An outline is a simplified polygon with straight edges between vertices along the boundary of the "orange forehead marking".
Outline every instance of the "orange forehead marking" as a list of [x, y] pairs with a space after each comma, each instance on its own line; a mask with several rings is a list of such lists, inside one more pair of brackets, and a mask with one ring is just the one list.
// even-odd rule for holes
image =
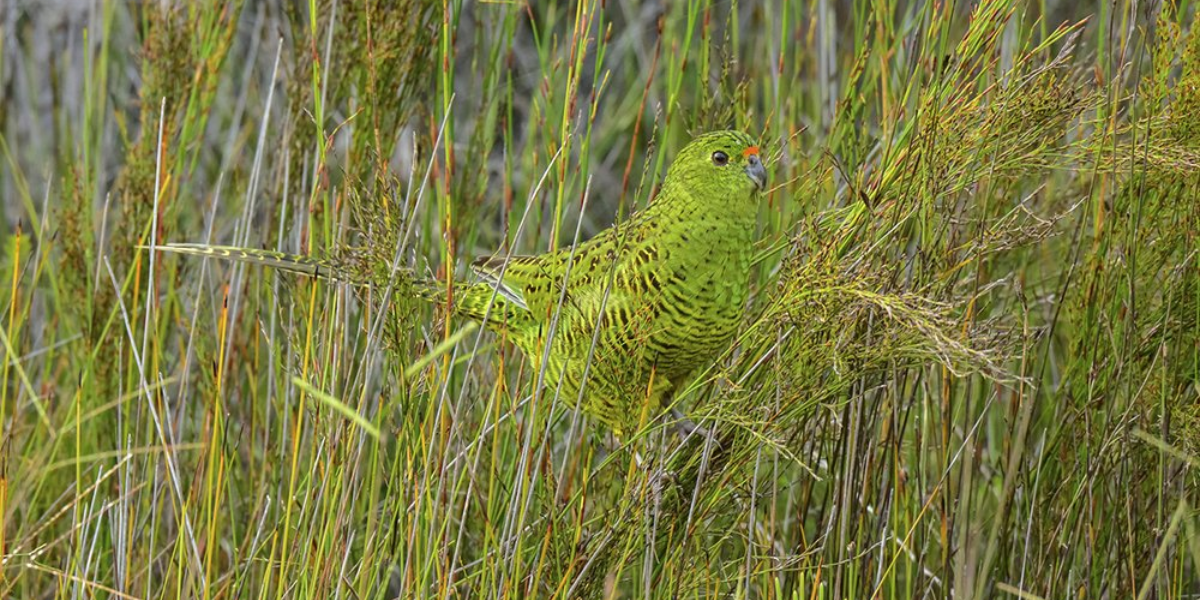
[[759, 148], [756, 146], [751, 146], [746, 148], [743, 152], [743, 157], [745, 158], [751, 155], [757, 155], [759, 152]]

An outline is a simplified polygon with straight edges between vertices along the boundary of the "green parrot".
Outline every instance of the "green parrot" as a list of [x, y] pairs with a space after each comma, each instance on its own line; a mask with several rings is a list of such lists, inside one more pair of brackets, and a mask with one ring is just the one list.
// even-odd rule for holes
[[[659, 194], [645, 210], [575, 246], [542, 255], [483, 258], [472, 264], [479, 281], [457, 286], [453, 314], [484, 323], [491, 331], [504, 332], [538, 369], [545, 367], [544, 388], [612, 429], [619, 438], [632, 433], [657, 414], [673, 392], [726, 348], [733, 338], [747, 300], [759, 197], [766, 188], [767, 173], [757, 145], [748, 135], [733, 130], [700, 134], [681, 150], [669, 168]], [[336, 266], [319, 259], [244, 248], [171, 243], [157, 248], [164, 251], [227, 258], [319, 277], [341, 279]]]

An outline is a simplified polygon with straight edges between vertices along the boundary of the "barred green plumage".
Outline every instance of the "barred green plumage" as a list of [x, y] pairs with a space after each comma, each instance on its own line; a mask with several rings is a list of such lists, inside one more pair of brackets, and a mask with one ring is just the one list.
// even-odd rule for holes
[[[643, 419], [656, 415], [664, 398], [730, 343], [748, 295], [758, 194], [766, 185], [766, 172], [752, 139], [742, 132], [724, 131], [701, 135], [682, 149], [671, 165], [659, 194], [646, 210], [576, 246], [544, 255], [481, 259], [472, 266], [482, 281], [458, 287], [455, 314], [485, 322], [492, 330], [503, 330], [536, 365], [547, 355], [545, 389], [574, 404], [621, 435], [635, 430]], [[333, 265], [317, 260], [249, 249], [168, 244], [163, 250], [228, 258], [272, 266], [313, 276], [340, 278]]]

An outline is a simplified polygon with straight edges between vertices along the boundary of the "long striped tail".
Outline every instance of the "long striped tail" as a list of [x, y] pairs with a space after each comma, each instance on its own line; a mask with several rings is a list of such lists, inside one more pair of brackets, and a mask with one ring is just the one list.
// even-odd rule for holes
[[[327, 259], [252, 248], [191, 243], [172, 243], [156, 246], [157, 250], [177, 254], [213, 258], [271, 267], [285, 272], [354, 285], [370, 285], [370, 277]], [[503, 293], [497, 293], [489, 282], [458, 284], [454, 307], [454, 314], [486, 324], [493, 328], [524, 331], [536, 326], [527, 310]], [[434, 303], [445, 302], [445, 290], [436, 282], [425, 279], [412, 277], [412, 288], [421, 298]], [[405, 269], [404, 273], [411, 276], [411, 272]]]
[[348, 273], [338, 268], [329, 260], [314, 257], [250, 248], [189, 243], [172, 243], [155, 246], [157, 250], [171, 253], [231, 260], [238, 262], [267, 266], [287, 272], [333, 281], [362, 284], [367, 282], [357, 281]]

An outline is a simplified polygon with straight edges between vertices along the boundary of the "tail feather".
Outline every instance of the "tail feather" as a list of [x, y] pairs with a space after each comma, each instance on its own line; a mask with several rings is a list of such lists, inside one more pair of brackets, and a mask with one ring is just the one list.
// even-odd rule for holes
[[[352, 269], [343, 268], [328, 259], [251, 248], [190, 243], [172, 243], [155, 246], [156, 250], [178, 254], [214, 258], [270, 267], [291, 273], [333, 281], [361, 285], [370, 283], [365, 276], [356, 276]], [[457, 315], [483, 323], [493, 329], [526, 332], [536, 330], [537, 326], [522, 299], [494, 281], [484, 276], [485, 283], [463, 284], [452, 307]], [[435, 281], [413, 278], [412, 288], [420, 298], [433, 303], [445, 302], [445, 290]]]
[[349, 276], [327, 260], [313, 257], [251, 248], [188, 243], [172, 243], [154, 247], [163, 252], [231, 260], [244, 263], [261, 265], [279, 269], [283, 271], [333, 281], [353, 282]]
[[522, 303], [511, 298], [487, 281], [462, 286], [454, 304], [454, 312], [459, 315], [482, 323], [494, 330], [506, 330], [519, 333], [532, 332], [538, 328], [528, 309]]

